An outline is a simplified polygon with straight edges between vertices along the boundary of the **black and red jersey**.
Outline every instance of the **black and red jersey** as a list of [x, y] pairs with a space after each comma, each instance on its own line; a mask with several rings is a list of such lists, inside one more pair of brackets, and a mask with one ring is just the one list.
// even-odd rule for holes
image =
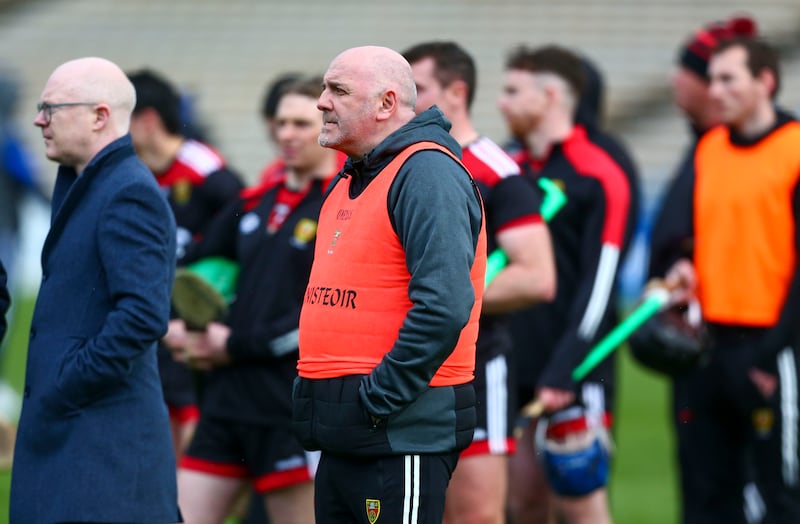
[[490, 253], [497, 247], [495, 236], [503, 230], [526, 224], [541, 223], [542, 219], [540, 213], [541, 197], [539, 192], [531, 188], [524, 178], [517, 176], [521, 173], [518, 164], [495, 143], [488, 138], [482, 137], [463, 147], [463, 156], [462, 161], [470, 172], [480, 191], [484, 202], [489, 240], [488, 247]]
[[229, 365], [211, 370], [205, 377], [200, 402], [201, 412], [217, 417], [258, 424], [288, 423], [291, 413], [291, 385], [296, 373], [299, 316], [313, 257], [318, 217], [325, 188], [324, 181], [315, 181], [302, 191], [290, 191], [282, 181], [263, 192], [245, 190], [242, 197], [226, 208], [213, 223], [200, 243], [192, 246], [187, 252], [187, 260], [194, 260], [209, 256], [223, 256], [237, 261], [240, 266], [236, 297], [232, 303], [227, 322], [232, 331], [226, 346], [233, 362]]
[[239, 176], [227, 167], [225, 160], [221, 154], [209, 145], [188, 138], [182, 144], [174, 161], [164, 172], [155, 175], [160, 186], [165, 190], [177, 224], [177, 243], [178, 259], [182, 258], [187, 245], [201, 236], [215, 215], [236, 198], [243, 185]]
[[626, 146], [615, 136], [595, 126], [587, 124], [577, 124], [585, 129], [589, 141], [595, 144], [608, 154], [615, 163], [621, 168], [627, 179], [630, 190], [630, 204], [628, 208], [628, 227], [626, 231], [626, 236], [622, 251], [622, 259], [626, 254], [632, 243], [635, 233], [640, 214], [641, 202], [641, 182], [638, 168]]
[[[539, 210], [541, 206], [541, 196], [520, 173], [519, 165], [493, 141], [486, 137], [482, 137], [463, 147], [462, 161], [472, 176], [483, 198], [486, 220], [488, 253], [492, 252], [498, 247], [496, 237], [499, 232], [522, 225], [543, 222]], [[508, 315], [482, 315], [476, 350], [480, 358], [490, 358], [495, 355], [508, 353], [511, 349], [511, 343], [508, 331]]]
[[[573, 389], [571, 372], [583, 359], [591, 347], [607, 333], [614, 323], [615, 286], [621, 255], [625, 241], [634, 225], [630, 222], [631, 188], [627, 176], [607, 152], [591, 141], [583, 127], [577, 125], [563, 142], [554, 145], [544, 160], [533, 159], [523, 150], [516, 157], [529, 183], [536, 184], [541, 176], [551, 179], [564, 190], [567, 196], [566, 204], [549, 223], [556, 263], [557, 277], [557, 293], [555, 301], [512, 314], [512, 329], [516, 356], [520, 364], [518, 376], [521, 386]], [[609, 359], [603, 366], [613, 366]], [[597, 371], [602, 373], [603, 365]]]

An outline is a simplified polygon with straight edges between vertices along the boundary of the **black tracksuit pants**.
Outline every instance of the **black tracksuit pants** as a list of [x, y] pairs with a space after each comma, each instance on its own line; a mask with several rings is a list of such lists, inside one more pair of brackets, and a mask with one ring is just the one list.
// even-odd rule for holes
[[406, 524], [441, 524], [444, 512], [445, 494], [449, 481], [458, 459], [458, 453], [435, 455], [403, 455], [369, 458], [346, 457], [330, 454], [323, 451], [315, 479], [315, 511], [317, 524]]
[[[766, 524], [800, 523], [800, 456], [798, 452], [798, 346], [784, 348], [764, 369], [778, 377], [778, 386], [771, 398], [764, 398], [749, 377], [748, 372], [755, 360], [755, 348], [763, 333], [762, 329], [710, 325], [714, 347], [709, 365], [674, 380], [674, 410], [680, 466], [684, 524], [743, 524], [747, 522]], [[745, 497], [745, 487], [752, 480], [757, 487], [761, 500]]]

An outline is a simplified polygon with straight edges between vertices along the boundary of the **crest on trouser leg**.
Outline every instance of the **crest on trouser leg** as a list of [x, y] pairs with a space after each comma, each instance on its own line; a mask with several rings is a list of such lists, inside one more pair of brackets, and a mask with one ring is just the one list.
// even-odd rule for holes
[[380, 501], [376, 499], [366, 499], [366, 511], [369, 523], [374, 524], [378, 520], [380, 512]]

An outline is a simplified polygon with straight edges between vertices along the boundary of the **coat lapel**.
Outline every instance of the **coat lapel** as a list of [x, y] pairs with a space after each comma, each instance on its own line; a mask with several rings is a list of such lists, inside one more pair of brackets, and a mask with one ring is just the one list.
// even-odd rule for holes
[[101, 166], [113, 162], [112, 158], [116, 157], [115, 152], [125, 149], [133, 150], [130, 135], [126, 135], [108, 144], [89, 162], [80, 177], [72, 167], [61, 165], [59, 168], [51, 206], [51, 226], [43, 246], [41, 258], [43, 268], [49, 254], [63, 231], [70, 216], [80, 204], [88, 191], [89, 187]]
[[60, 236], [70, 216], [82, 199], [88, 186], [88, 180], [87, 173], [79, 177], [73, 169], [61, 165], [58, 174], [51, 206], [51, 226], [44, 243], [42, 251], [42, 262], [44, 263], [54, 244]]

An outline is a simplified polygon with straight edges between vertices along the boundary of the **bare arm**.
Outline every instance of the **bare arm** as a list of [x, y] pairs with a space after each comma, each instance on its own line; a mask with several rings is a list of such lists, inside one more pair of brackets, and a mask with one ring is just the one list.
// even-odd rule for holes
[[485, 291], [482, 312], [486, 314], [498, 314], [512, 311], [541, 302], [548, 302], [554, 298], [556, 290], [556, 271], [549, 230], [544, 223], [523, 225], [498, 232], [496, 237], [499, 247], [508, 255], [509, 263], [497, 276]]

